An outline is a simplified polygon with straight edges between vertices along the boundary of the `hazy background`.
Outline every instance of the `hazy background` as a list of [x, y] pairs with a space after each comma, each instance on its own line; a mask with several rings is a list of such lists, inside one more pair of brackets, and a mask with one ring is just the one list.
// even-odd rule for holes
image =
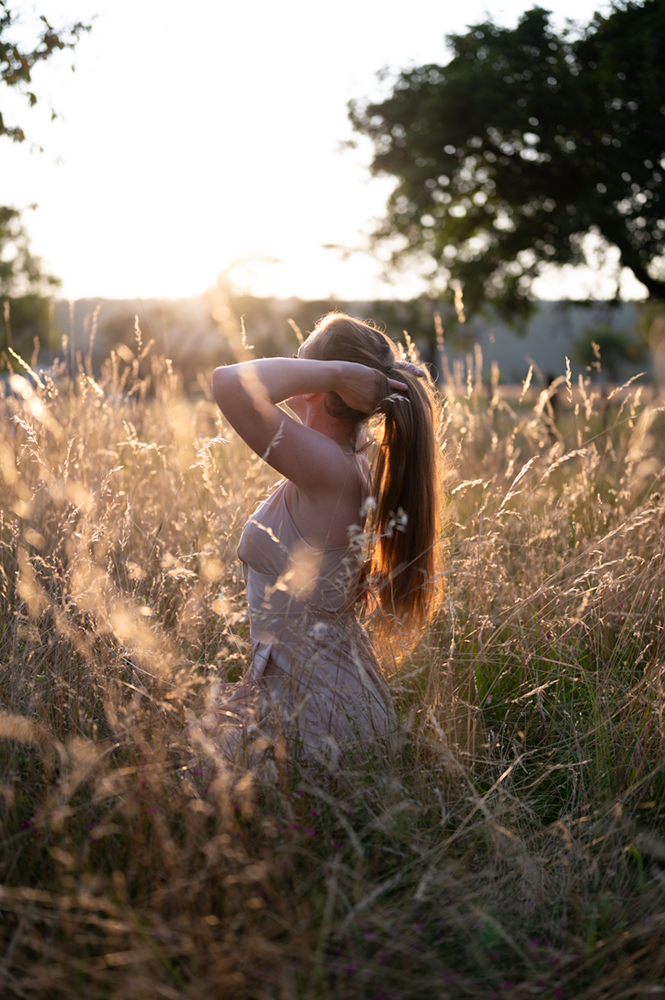
[[[489, 16], [510, 27], [532, 3], [508, 0], [500, 4], [469, 0], [463, 4], [438, 0], [342, 0], [330, 6], [297, 0], [234, 3], [204, 0], [185, 6], [172, 0], [58, 0], [40, 6], [21, 4], [27, 34], [36, 14], [46, 11], [55, 29], [73, 20], [95, 20], [73, 53], [63, 51], [34, 70], [34, 88], [41, 101], [32, 110], [6, 87], [3, 96], [6, 121], [20, 121], [29, 141], [0, 144], [1, 202], [22, 208], [36, 202], [38, 210], [24, 214], [34, 250], [63, 282], [63, 297], [182, 297], [204, 292], [224, 271], [235, 289], [262, 296], [357, 300], [415, 296], [423, 289], [415, 273], [385, 282], [378, 258], [360, 253], [345, 256], [325, 245], [362, 248], [374, 217], [380, 216], [393, 181], [369, 178], [370, 145], [356, 136], [357, 149], [341, 148], [353, 136], [346, 116], [349, 99], [384, 93], [376, 71], [448, 59], [443, 36]], [[550, 275], [535, 282], [534, 295], [547, 298], [603, 297], [603, 274]], [[610, 6], [593, 0], [553, 0], [555, 28], [571, 17], [584, 26], [596, 9]], [[624, 271], [623, 297], [640, 296], [643, 287]], [[61, 117], [51, 122], [51, 105]]]

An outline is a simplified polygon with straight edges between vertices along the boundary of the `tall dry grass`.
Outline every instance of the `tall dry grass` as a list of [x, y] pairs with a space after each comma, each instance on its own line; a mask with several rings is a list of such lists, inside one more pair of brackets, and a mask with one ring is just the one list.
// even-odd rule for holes
[[209, 396], [188, 400], [167, 360], [154, 357], [149, 378], [140, 339], [134, 357], [112, 355], [97, 382], [85, 362], [36, 377], [13, 359], [14, 371], [0, 401], [3, 434], [0, 446], [0, 820], [0, 979], [3, 997], [241, 998], [624, 997], [657, 995], [665, 978], [665, 877], [663, 727], [663, 418], [657, 399], [635, 383], [607, 398], [587, 379], [575, 386], [563, 374], [556, 401], [526, 385], [520, 396], [500, 387], [496, 369], [485, 385], [479, 356], [446, 376], [444, 420], [451, 503], [446, 546], [447, 599], [444, 612], [405, 661], [386, 645], [380, 650], [404, 727], [400, 749], [317, 771], [287, 762], [276, 747], [273, 778], [227, 769], [197, 798], [183, 784], [183, 727], [201, 709], [211, 678], [237, 679], [248, 662], [247, 619], [235, 548], [248, 512], [273, 480], [273, 473], [228, 432]]

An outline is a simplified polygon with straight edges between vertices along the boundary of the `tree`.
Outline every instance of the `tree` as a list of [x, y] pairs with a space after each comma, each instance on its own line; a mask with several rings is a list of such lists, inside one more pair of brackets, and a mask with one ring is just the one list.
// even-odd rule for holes
[[[77, 22], [56, 31], [43, 14], [40, 18], [41, 25], [36, 40], [27, 46], [10, 38], [18, 22], [7, 0], [0, 0], [0, 81], [25, 96], [29, 108], [38, 102], [37, 94], [31, 89], [32, 79], [31, 74], [36, 64], [50, 58], [56, 51], [73, 48], [83, 32], [89, 30], [89, 26]], [[21, 219], [21, 211], [17, 208], [0, 206], [0, 294], [5, 297], [25, 294], [33, 298], [55, 287], [59, 280], [42, 272], [41, 261], [30, 252], [28, 238]], [[23, 142], [27, 136], [18, 124], [8, 124], [0, 110], [0, 137], [4, 136], [16, 142]]]
[[665, 4], [662, 0], [616, 3], [607, 17], [597, 13], [579, 38], [569, 28], [557, 34], [549, 24], [549, 13], [538, 6], [524, 13], [515, 29], [501, 28], [489, 21], [469, 27], [468, 33], [447, 38], [454, 54], [447, 66], [427, 65], [400, 72], [387, 99], [380, 102], [350, 102], [350, 118], [355, 129], [373, 141], [372, 173], [393, 175], [399, 181], [388, 202], [386, 218], [373, 237], [393, 242], [393, 261], [419, 254], [434, 260], [437, 274], [463, 287], [466, 312], [478, 310], [488, 298], [507, 319], [528, 314], [530, 285], [546, 265], [584, 263], [584, 236], [592, 232], [603, 244], [618, 247], [621, 265], [629, 267], [654, 299], [665, 300], [665, 204], [662, 193], [665, 162]]
[[41, 260], [31, 252], [27, 233], [22, 222], [22, 213], [16, 208], [0, 206], [0, 294], [7, 296], [15, 296], [29, 293], [42, 294], [56, 288], [61, 282], [58, 278], [44, 273]]

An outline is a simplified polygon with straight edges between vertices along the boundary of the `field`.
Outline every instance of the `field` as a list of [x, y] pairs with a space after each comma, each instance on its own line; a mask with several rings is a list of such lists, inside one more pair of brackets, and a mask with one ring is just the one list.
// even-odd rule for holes
[[239, 678], [248, 660], [247, 617], [235, 549], [244, 520], [275, 475], [226, 430], [210, 397], [188, 398], [167, 360], [144, 354], [139, 343], [135, 357], [112, 355], [96, 380], [82, 358], [77, 371], [36, 378], [16, 361], [3, 397], [0, 448], [0, 986], [3, 997], [150, 1000], [357, 998], [621, 998], [665, 995], [664, 527], [665, 421], [656, 395], [636, 381], [607, 398], [589, 377], [574, 385], [563, 376], [554, 404], [532, 387], [508, 400], [495, 373], [483, 382], [480, 357], [445, 384], [442, 445], [448, 469], [444, 607], [413, 652], [376, 642], [402, 722], [401, 748], [318, 770], [289, 763], [278, 745], [257, 774], [228, 768], [196, 796], [184, 780], [186, 724], [203, 711], [212, 678]]

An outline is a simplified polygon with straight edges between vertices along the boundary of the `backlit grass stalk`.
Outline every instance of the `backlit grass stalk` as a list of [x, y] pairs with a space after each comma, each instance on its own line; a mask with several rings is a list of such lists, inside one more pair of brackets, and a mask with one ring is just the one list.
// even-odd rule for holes
[[73, 376], [61, 366], [38, 379], [18, 363], [0, 401], [0, 664], [0, 977], [4, 994], [20, 997], [429, 997], [510, 996], [604, 997], [618, 979], [628, 994], [660, 984], [665, 974], [663, 938], [664, 699], [663, 416], [657, 399], [634, 383], [606, 399], [589, 380], [515, 394], [501, 387], [496, 370], [485, 388], [479, 352], [443, 386], [451, 513], [446, 546], [447, 602], [420, 645], [404, 660], [397, 649], [380, 648], [403, 724], [401, 750], [316, 769], [292, 767], [277, 744], [271, 768], [256, 775], [223, 768], [205, 794], [193, 798], [182, 781], [185, 723], [202, 710], [210, 681], [241, 676], [249, 651], [244, 589], [235, 551], [242, 524], [275, 475], [225, 428], [210, 397], [187, 398], [168, 360], [153, 357], [150, 377], [140, 378], [138, 361], [152, 356], [137, 342], [137, 352], [111, 356], [98, 382], [81, 362]]

